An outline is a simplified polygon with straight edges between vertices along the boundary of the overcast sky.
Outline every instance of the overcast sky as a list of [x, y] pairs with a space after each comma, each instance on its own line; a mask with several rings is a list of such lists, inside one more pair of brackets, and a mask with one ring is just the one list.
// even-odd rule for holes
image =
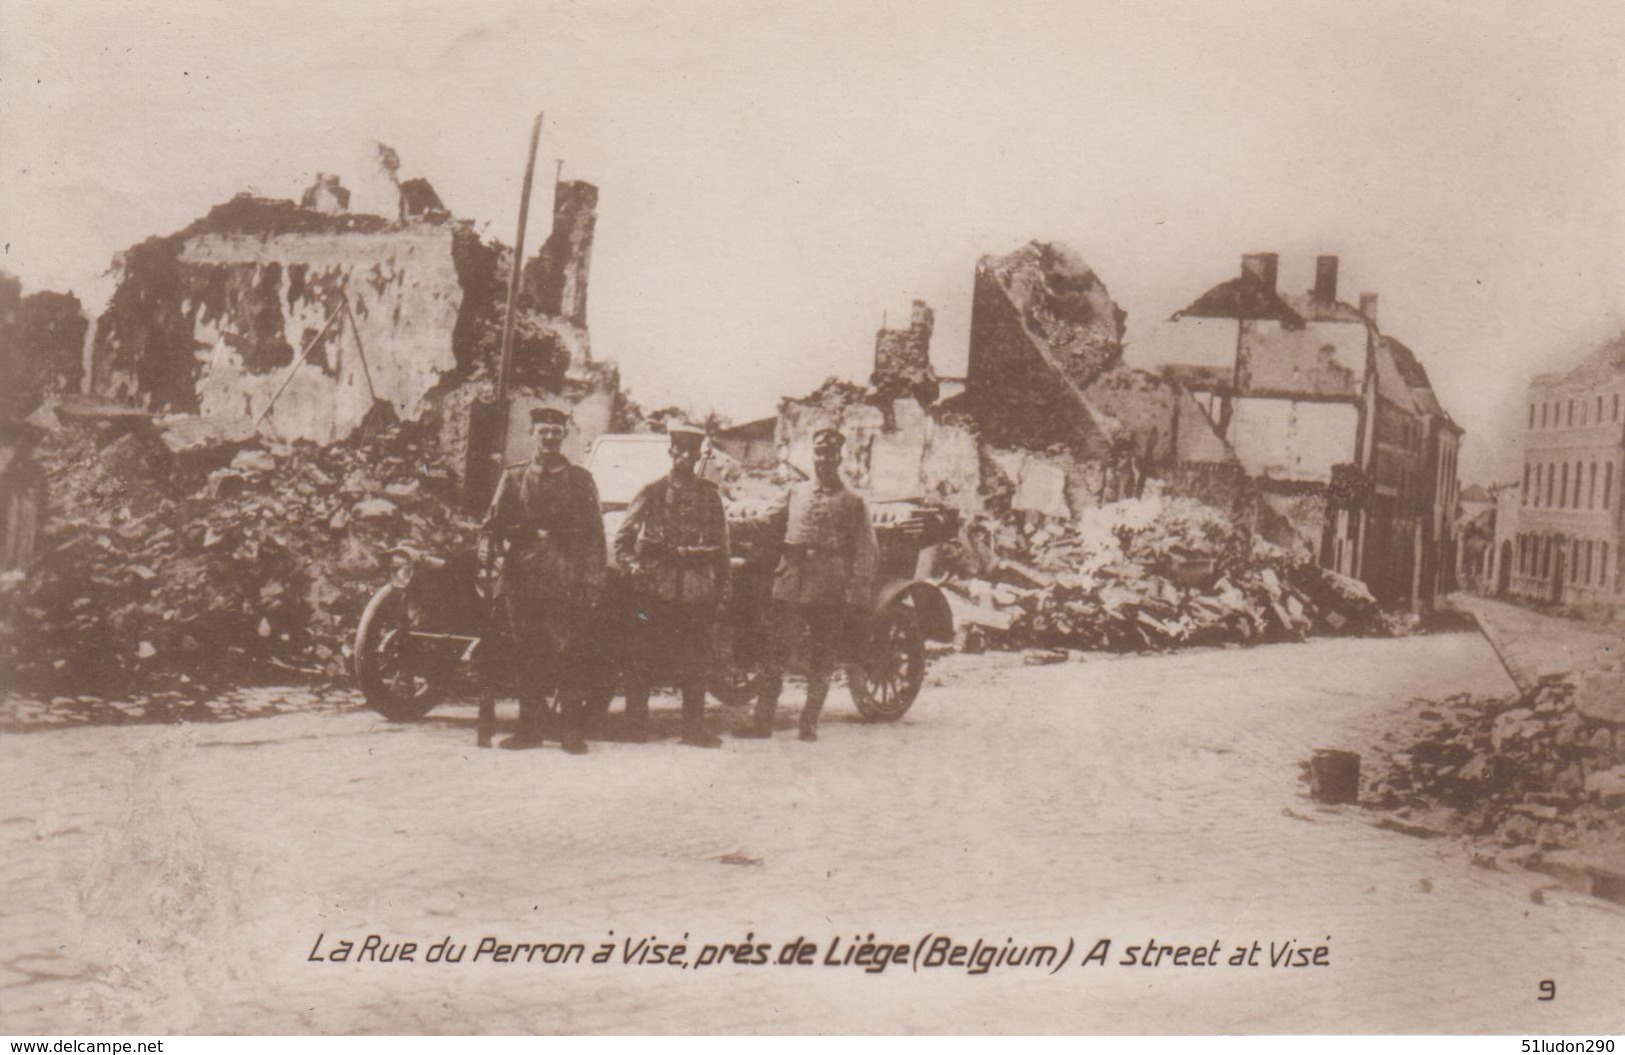
[[[1562, 3], [1224, 2], [1196, 3], [456, 3], [85, 3], [0, 0], [0, 205], [5, 267], [33, 288], [71, 288], [98, 305], [112, 253], [147, 236], [172, 231], [241, 190], [295, 199], [317, 171], [338, 172], [357, 193], [352, 208], [394, 210], [371, 158], [375, 139], [396, 147], [406, 175], [428, 176], [450, 209], [511, 241], [530, 115], [547, 111], [541, 154], [602, 189], [588, 311], [596, 353], [617, 360], [634, 398], [754, 417], [833, 374], [864, 380], [883, 311], [900, 320], [916, 296], [938, 309], [937, 370], [963, 372], [975, 259], [1038, 238], [1066, 242], [1091, 263], [1129, 314], [1129, 362], [1137, 334], [1236, 271], [1243, 251], [1278, 250], [1284, 289], [1308, 288], [1317, 252], [1342, 256], [1341, 292], [1379, 291], [1383, 328], [1417, 350], [1449, 410], [1470, 430], [1463, 474], [1471, 481], [1505, 455], [1527, 377], [1586, 350], [1625, 324], [1625, 6], [1613, 0]], [[551, 179], [541, 178], [535, 208], [547, 216]]]

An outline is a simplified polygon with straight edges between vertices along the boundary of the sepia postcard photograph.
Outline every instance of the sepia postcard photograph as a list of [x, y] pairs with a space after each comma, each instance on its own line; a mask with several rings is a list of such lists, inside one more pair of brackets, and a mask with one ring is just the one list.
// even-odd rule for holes
[[1607, 1038], [1625, 1029], [1625, 8], [1604, 0], [1238, 0], [303, 2], [0, 0], [0, 1033], [21, 1037], [775, 1034], [1440, 1035]]

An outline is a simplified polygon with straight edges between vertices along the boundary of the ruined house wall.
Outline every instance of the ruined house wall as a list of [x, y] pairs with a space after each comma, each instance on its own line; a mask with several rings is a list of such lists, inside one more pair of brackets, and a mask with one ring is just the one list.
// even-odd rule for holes
[[1121, 359], [1125, 316], [1095, 273], [1065, 246], [1033, 242], [1004, 257], [983, 257], [976, 269], [966, 387], [967, 402], [987, 438], [1001, 445], [1039, 448], [1062, 442], [1081, 450], [1106, 447], [1105, 424], [1096, 419], [1084, 394], [1097, 377]]
[[1359, 409], [1356, 404], [1340, 402], [1314, 402], [1285, 399], [1235, 398], [1227, 438], [1248, 475], [1273, 479], [1324, 483], [1330, 479], [1332, 465], [1357, 461], [1356, 441], [1359, 429]]
[[999, 475], [1008, 489], [1010, 509], [1017, 512], [1038, 514], [1065, 519], [1074, 516], [1084, 508], [1095, 504], [1091, 498], [1098, 488], [1098, 479], [1078, 479], [1078, 466], [1068, 458], [1015, 448], [988, 447], [985, 452], [991, 469]]
[[348, 293], [356, 326], [341, 313], [296, 372], [265, 422], [265, 431], [279, 438], [330, 443], [353, 432], [372, 405], [372, 390], [406, 420], [420, 417], [427, 393], [457, 364], [452, 345], [464, 296], [453, 257], [453, 228], [448, 225], [415, 225], [407, 228], [286, 232], [210, 231], [147, 241], [124, 256], [117, 291], [98, 324], [93, 351], [92, 393], [163, 412], [253, 418], [265, 410], [303, 349]]
[[1301, 327], [1291, 327], [1274, 320], [1242, 319], [1236, 374], [1239, 389], [1244, 392], [1310, 394], [1320, 396], [1357, 396], [1361, 393], [1366, 369], [1369, 330], [1364, 323], [1310, 322]]
[[979, 508], [980, 466], [977, 437], [969, 426], [932, 414], [911, 398], [893, 400], [885, 409], [860, 401], [834, 407], [787, 400], [782, 404], [776, 440], [781, 458], [805, 473], [812, 474], [812, 432], [827, 426], [840, 427], [847, 440], [842, 467], [851, 485], [878, 500], [927, 497], [966, 511]]
[[[597, 194], [591, 184], [561, 184], [553, 231], [540, 258], [528, 262], [515, 317], [513, 386], [517, 397], [509, 423], [492, 406], [513, 251], [481, 237], [466, 223], [441, 219], [396, 223], [383, 217], [301, 208], [290, 202], [240, 195], [174, 235], [150, 239], [120, 255], [117, 285], [89, 350], [92, 393], [168, 415], [200, 415], [175, 422], [230, 423], [232, 435], [253, 435], [253, 420], [276, 398], [259, 431], [278, 438], [328, 444], [351, 435], [381, 399], [404, 421], [434, 418], [444, 464], [475, 502], [495, 484], [495, 455], [507, 425], [511, 450], [529, 454], [528, 410], [539, 398], [575, 405], [574, 450], [606, 430], [618, 400], [618, 376], [612, 364], [593, 363], [585, 321], [586, 289]], [[347, 296], [355, 319], [340, 311], [324, 335], [323, 326]], [[295, 372], [293, 366], [308, 343], [310, 356]]]
[[1034, 347], [1032, 338], [1005, 292], [993, 281], [985, 280], [979, 270], [973, 300], [965, 399], [989, 441], [1004, 445], [1038, 447], [1081, 440], [1091, 434], [1087, 418], [1075, 397], [1057, 379], [1054, 371]]
[[1196, 316], [1183, 316], [1177, 319], [1167, 319], [1136, 326], [1134, 339], [1126, 354], [1138, 365], [1148, 368], [1158, 368], [1172, 364], [1206, 367], [1221, 370], [1227, 382], [1233, 376], [1237, 347], [1237, 320]]
[[316, 334], [347, 292], [355, 325], [345, 315], [318, 341], [265, 420], [267, 430], [279, 438], [331, 443], [356, 429], [376, 398], [390, 403], [403, 421], [422, 416], [426, 396], [457, 364], [452, 345], [463, 297], [453, 257], [450, 227], [421, 225], [372, 234], [250, 236], [209, 234], [187, 239], [179, 259], [199, 276], [193, 336], [205, 366], [197, 385], [198, 412], [206, 416], [259, 415], [283, 384], [300, 349]]
[[[1119, 435], [1129, 437], [1137, 454], [1155, 463], [1169, 463], [1178, 460], [1178, 433], [1175, 419], [1179, 409], [1179, 390], [1155, 375], [1119, 364], [1102, 373], [1087, 390], [1087, 397], [1094, 408], [1113, 422]], [[1186, 426], [1193, 429], [1206, 428], [1202, 423], [1191, 423]]]

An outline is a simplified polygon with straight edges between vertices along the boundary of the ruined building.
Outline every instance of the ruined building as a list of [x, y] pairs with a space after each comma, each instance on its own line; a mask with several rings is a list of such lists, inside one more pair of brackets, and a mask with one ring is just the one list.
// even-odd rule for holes
[[20, 279], [0, 271], [0, 420], [21, 418], [31, 414], [48, 395], [77, 391], [81, 385], [83, 349], [89, 322], [77, 297], [70, 292], [40, 291], [24, 295]]
[[46, 491], [45, 482], [32, 455], [40, 430], [25, 420], [48, 398], [77, 390], [81, 385], [83, 344], [89, 324], [75, 295], [44, 290], [23, 296], [20, 279], [0, 271], [0, 573], [27, 565], [35, 555]]
[[1093, 271], [1065, 246], [1033, 242], [1008, 255], [984, 257], [977, 265], [967, 374], [962, 391], [939, 401], [942, 389], [929, 357], [934, 318], [928, 305], [916, 301], [908, 327], [877, 332], [872, 390], [832, 382], [804, 400], [786, 400], [781, 407], [777, 440], [781, 457], [806, 465], [813, 429], [834, 423], [848, 432], [847, 468], [855, 482], [877, 494], [935, 498], [969, 511], [980, 509], [989, 491], [1005, 493], [1012, 509], [1065, 518], [1085, 507], [1138, 493], [1149, 476], [1232, 474], [1235, 459], [1196, 401], [1179, 386], [1122, 363], [1125, 314]]
[[349, 212], [338, 180], [323, 175], [305, 195], [304, 204], [240, 196], [175, 234], [149, 239], [117, 258], [118, 285], [96, 327], [91, 357], [90, 392], [160, 414], [202, 419], [175, 434], [332, 443], [352, 435], [381, 404], [402, 421], [431, 421], [439, 427], [446, 466], [476, 497], [492, 483], [505, 433], [509, 450], [522, 457], [528, 408], [541, 399], [572, 403], [576, 425], [569, 440], [574, 455], [607, 427], [619, 382], [613, 366], [592, 360], [584, 307], [597, 188], [579, 182], [558, 185], [553, 230], [540, 256], [528, 262], [516, 329], [515, 390], [510, 420], [502, 422], [492, 404], [511, 251], [449, 216], [426, 180], [403, 182], [399, 220]]
[[[979, 441], [966, 419], [939, 405], [940, 386], [930, 356], [935, 314], [926, 302], [915, 300], [907, 327], [881, 327], [876, 333], [870, 387], [832, 379], [804, 399], [782, 399], [771, 435], [772, 462], [810, 472], [813, 433], [820, 427], [838, 426], [849, 439], [843, 451], [843, 467], [849, 480], [875, 500], [924, 499], [941, 502], [969, 512], [979, 508], [982, 479]], [[768, 452], [763, 435], [765, 422], [751, 422], [726, 431], [718, 438], [719, 446], [746, 464], [761, 465]]]
[[341, 178], [335, 174], [317, 173], [313, 184], [304, 191], [300, 203], [301, 208], [327, 213], [340, 213], [348, 210], [352, 192], [342, 186]]
[[1095, 273], [1066, 247], [1035, 241], [1003, 257], [983, 256], [976, 268], [964, 403], [992, 443], [1035, 448], [1061, 444], [1106, 454], [1109, 428], [1084, 393], [1101, 373], [1121, 360], [1126, 312], [1119, 308]]
[[1618, 494], [1625, 481], [1625, 449], [1621, 403], [1625, 387], [1625, 336], [1624, 332], [1591, 353], [1570, 371], [1538, 375], [1530, 382], [1523, 445], [1524, 461], [1518, 504], [1506, 511], [1516, 543], [1507, 554], [1511, 592], [1525, 598], [1567, 604], [1619, 605], [1625, 598], [1625, 581], [1620, 562], [1625, 539], [1625, 506]]
[[1243, 255], [1239, 275], [1209, 289], [1154, 333], [1152, 354], [1165, 363], [1162, 374], [1197, 395], [1213, 424], [1275, 511], [1295, 525], [1302, 546], [1325, 566], [1365, 581], [1383, 604], [1428, 608], [1438, 592], [1452, 588], [1457, 455], [1463, 431], [1439, 404], [1424, 367], [1410, 349], [1378, 328], [1376, 293], [1362, 294], [1358, 308], [1338, 299], [1338, 257], [1318, 257], [1314, 288], [1298, 295], [1277, 289], [1278, 256], [1270, 252]]
[[909, 325], [900, 329], [882, 327], [876, 334], [874, 368], [869, 382], [882, 399], [910, 396], [922, 405], [928, 406], [937, 401], [941, 386], [930, 361], [930, 345], [934, 327], [934, 312], [924, 301], [914, 300]]
[[527, 263], [523, 276], [526, 289], [540, 312], [564, 319], [576, 327], [586, 328], [588, 280], [597, 214], [598, 188], [590, 183], [571, 181], [556, 186], [553, 224], [549, 235], [534, 258]]
[[1003, 257], [984, 257], [977, 266], [966, 389], [960, 402], [992, 442], [1031, 449], [1059, 446], [1086, 460], [1134, 459], [1149, 466], [1225, 466], [1235, 460], [1193, 400], [1176, 385], [1122, 362], [1126, 314], [1111, 297], [1104, 283], [1076, 254], [1064, 246], [1033, 242]]

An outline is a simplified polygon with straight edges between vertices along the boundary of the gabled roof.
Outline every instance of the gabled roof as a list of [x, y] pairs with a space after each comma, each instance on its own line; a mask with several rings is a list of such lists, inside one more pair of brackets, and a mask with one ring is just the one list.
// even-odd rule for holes
[[1257, 319], [1273, 319], [1292, 326], [1302, 326], [1305, 321], [1284, 298], [1250, 275], [1242, 275], [1214, 286], [1184, 309], [1174, 313], [1173, 321], [1185, 316], [1216, 318]]
[[1369, 325], [1369, 321], [1356, 307], [1341, 301], [1319, 299], [1311, 292], [1296, 294], [1282, 294], [1272, 290], [1251, 275], [1242, 275], [1214, 286], [1172, 317], [1175, 321], [1185, 316], [1279, 321], [1290, 327], [1297, 328], [1313, 322], [1362, 323]]
[[1378, 395], [1400, 409], [1419, 414], [1425, 412], [1413, 397], [1413, 391], [1398, 363], [1394, 348], [1395, 343], [1385, 338], [1377, 343], [1374, 356], [1376, 369]]
[[1430, 378], [1414, 352], [1396, 338], [1383, 336], [1379, 343], [1379, 376], [1384, 361], [1381, 353], [1386, 353], [1395, 371], [1410, 391], [1411, 403], [1418, 412], [1440, 418], [1447, 427], [1459, 433], [1465, 431], [1444, 409], [1431, 385]]
[[1424, 368], [1411, 349], [1397, 339], [1384, 335], [1382, 339], [1383, 344], [1391, 349], [1398, 370], [1410, 387], [1431, 389], [1431, 382]]

